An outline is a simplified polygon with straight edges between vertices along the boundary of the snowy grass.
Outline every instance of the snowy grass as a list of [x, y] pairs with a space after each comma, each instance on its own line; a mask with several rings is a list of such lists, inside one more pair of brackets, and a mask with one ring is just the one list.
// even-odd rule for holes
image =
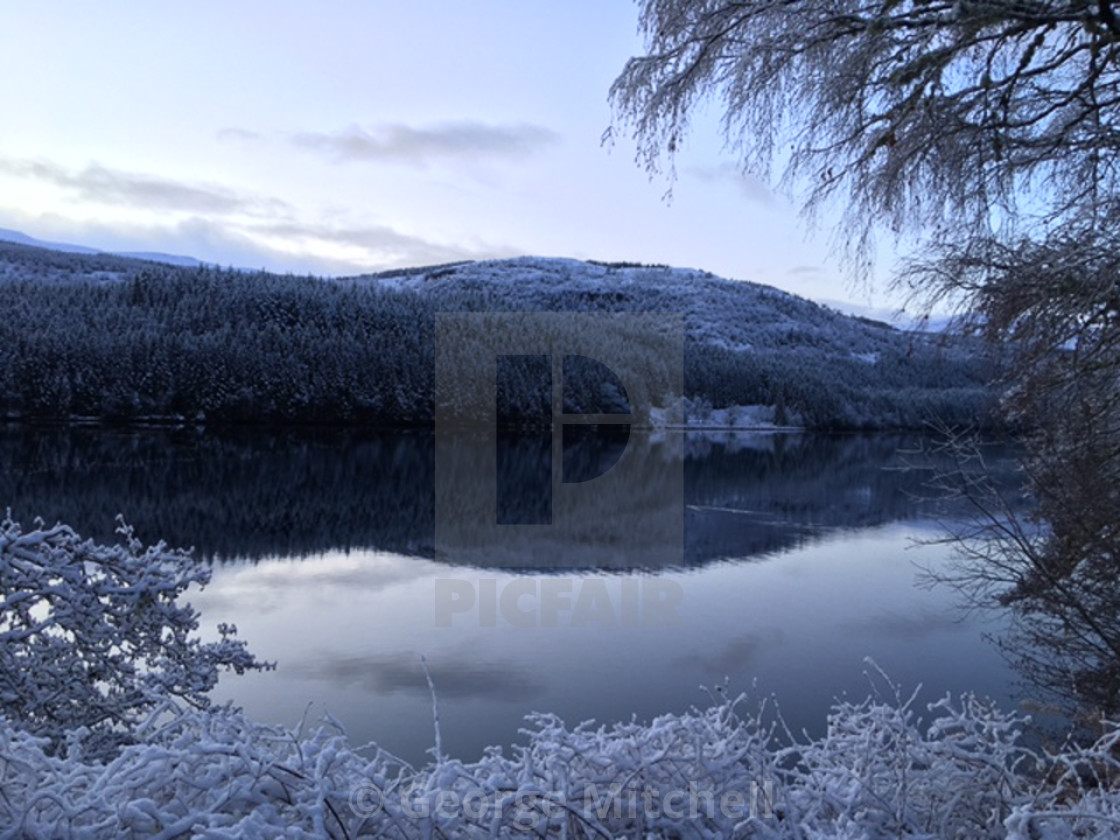
[[833, 706], [824, 737], [800, 741], [785, 729], [773, 705], [716, 691], [708, 708], [613, 727], [569, 726], [551, 714], [537, 714], [527, 719], [527, 744], [506, 755], [494, 747], [472, 764], [437, 754], [419, 769], [374, 747], [355, 749], [332, 721], [309, 733], [256, 723], [232, 709], [186, 710], [166, 703], [114, 760], [83, 760], [76, 737], [68, 751], [51, 756], [45, 742], [8, 725], [0, 729], [0, 826], [0, 837], [120, 836], [464, 838], [468, 837], [649, 838], [1114, 838], [1120, 835], [1120, 792], [1117, 788], [1120, 729], [1110, 725], [1096, 745], [1053, 755], [1033, 752], [1019, 743], [1026, 719], [969, 696], [928, 705], [932, 719], [924, 725], [914, 701], [890, 686], [885, 695]]

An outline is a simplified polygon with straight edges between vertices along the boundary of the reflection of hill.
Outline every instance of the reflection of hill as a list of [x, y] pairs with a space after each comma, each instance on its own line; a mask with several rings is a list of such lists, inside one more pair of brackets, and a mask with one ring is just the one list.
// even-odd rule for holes
[[78, 428], [42, 430], [19, 429], [0, 432], [0, 508], [9, 504], [15, 517], [65, 521], [89, 536], [110, 537], [116, 513], [123, 513], [142, 539], [195, 547], [205, 556], [258, 559], [270, 555], [300, 556], [327, 550], [375, 547], [399, 552], [430, 555], [433, 526], [433, 453], [430, 436], [404, 433], [224, 432], [219, 436], [156, 430], [118, 431]]
[[[686, 449], [685, 495], [689, 508], [686, 517], [686, 553], [699, 560], [760, 554], [784, 549], [834, 529], [870, 527], [906, 519], [968, 516], [971, 512], [962, 500], [933, 499], [928, 483], [937, 471], [950, 472], [954, 465], [948, 456], [917, 455], [916, 450], [923, 438], [903, 435], [776, 435], [748, 438], [738, 445], [733, 438], [721, 443], [702, 438], [691, 439]], [[1012, 465], [998, 446], [989, 459], [998, 470], [998, 479], [1011, 492], [1013, 485]]]
[[[300, 556], [329, 550], [371, 548], [428, 556], [434, 555], [434, 441], [429, 434], [347, 431], [225, 432], [216, 436], [184, 431], [116, 431], [88, 428], [44, 429], [10, 428], [0, 430], [0, 504], [26, 523], [34, 516], [70, 523], [82, 533], [99, 538], [110, 537], [116, 513], [123, 513], [145, 541], [161, 538], [174, 545], [194, 545], [206, 557], [257, 559], [266, 556]], [[918, 439], [898, 436], [769, 436], [722, 442], [690, 435], [684, 450], [685, 562], [692, 565], [723, 557], [746, 557], [787, 548], [823, 531], [953, 513], [942, 504], [918, 499], [929, 471], [902, 471], [898, 447], [915, 445]], [[667, 448], [635, 434], [636, 455], [664, 459]], [[519, 475], [535, 475], [515, 466], [500, 481], [516, 488]], [[487, 454], [463, 452], [462, 464], [485, 461]], [[631, 506], [644, 504], [639, 493]]]
[[[553, 457], [549, 437], [501, 434], [488, 441], [481, 436], [450, 436], [437, 442], [436, 559], [458, 565], [482, 567], [545, 570], [664, 568], [684, 565], [682, 464], [680, 435], [656, 439], [635, 433], [628, 446], [624, 426], [564, 426], [565, 444], [562, 457], [564, 481], [548, 470]], [[544, 526], [522, 517], [495, 524], [495, 512], [503, 495], [520, 500], [522, 512], [544, 513]], [[503, 451], [520, 458], [500, 457]], [[536, 467], [525, 471], [526, 462]], [[573, 427], [579, 434], [567, 435]]]

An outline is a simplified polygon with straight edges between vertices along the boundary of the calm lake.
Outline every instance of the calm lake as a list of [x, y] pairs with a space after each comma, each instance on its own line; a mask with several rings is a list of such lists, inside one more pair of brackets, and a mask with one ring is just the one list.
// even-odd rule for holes
[[[34, 517], [67, 522], [88, 537], [112, 539], [114, 516], [123, 513], [143, 540], [190, 546], [215, 565], [212, 585], [190, 597], [208, 629], [232, 621], [259, 657], [279, 662], [276, 672], [224, 677], [215, 697], [236, 702], [258, 720], [292, 725], [331, 713], [357, 744], [371, 740], [408, 761], [423, 763], [433, 742], [431, 698], [420, 659], [424, 655], [438, 695], [444, 751], [469, 761], [487, 746], [517, 744], [526, 712], [553, 711], [569, 722], [647, 719], [707, 702], [701, 685], [776, 696], [790, 728], [819, 735], [834, 697], [863, 698], [870, 690], [864, 658], [869, 656], [909, 692], [920, 683], [927, 702], [949, 691], [988, 694], [1010, 708], [1023, 698], [1015, 676], [984, 636], [1000, 632], [999, 620], [961, 614], [951, 590], [914, 586], [921, 566], [936, 568], [948, 558], [944, 546], [914, 544], [943, 534], [941, 524], [967, 514], [959, 503], [930, 498], [929, 478], [948, 461], [931, 455], [906, 455], [926, 442], [915, 436], [634, 433], [628, 451], [642, 462], [683, 471], [683, 544], [673, 553], [602, 560], [601, 546], [578, 540], [551, 546], [562, 566], [531, 550], [475, 551], [468, 566], [448, 562], [436, 541], [437, 454], [430, 433], [135, 430], [0, 428], [0, 499], [27, 528]], [[541, 451], [528, 439], [505, 446], [496, 477], [507, 496], [535, 509]], [[617, 457], [610, 440], [564, 453], [564, 463], [594, 475], [596, 460]], [[461, 476], [494, 462], [494, 449], [466, 440], [455, 449]], [[1009, 450], [995, 446], [988, 456], [1014, 488]], [[661, 511], [648, 512], [639, 528], [656, 530]], [[478, 469], [479, 483], [495, 477]]]

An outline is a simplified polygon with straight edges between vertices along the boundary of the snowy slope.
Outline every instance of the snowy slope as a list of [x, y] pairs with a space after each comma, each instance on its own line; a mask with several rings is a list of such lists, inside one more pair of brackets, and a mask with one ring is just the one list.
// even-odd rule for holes
[[[459, 263], [330, 280], [154, 263], [115, 255], [66, 252], [0, 241], [0, 306], [9, 316], [0, 325], [0, 355], [0, 414], [19, 416], [205, 417], [224, 422], [290, 422], [427, 424], [433, 420], [434, 315], [440, 311], [672, 312], [685, 319], [684, 378], [691, 416], [707, 425], [734, 416], [768, 423], [832, 429], [919, 428], [934, 418], [956, 426], [990, 422], [991, 368], [974, 342], [948, 334], [899, 331], [884, 323], [852, 317], [777, 289], [689, 269], [534, 258]], [[739, 405], [749, 411], [718, 412]]]
[[781, 290], [751, 282], [727, 280], [699, 270], [630, 264], [606, 264], [554, 258], [521, 257], [512, 259], [461, 263], [368, 275], [350, 280], [354, 285], [418, 293], [443, 310], [661, 312], [683, 313], [686, 326], [685, 379], [690, 419], [708, 426], [724, 415], [709, 409], [742, 405], [741, 414], [770, 418], [775, 425], [798, 424], [823, 428], [914, 428], [932, 419], [953, 424], [987, 423], [991, 419], [987, 387], [992, 371], [977, 342], [942, 332], [900, 330], [882, 322], [848, 315]]
[[659, 311], [684, 313], [690, 340], [736, 352], [784, 347], [815, 348], [822, 352], [850, 357], [873, 365], [884, 353], [901, 348], [910, 353], [915, 343], [930, 347], [945, 343], [936, 337], [900, 331], [889, 325], [853, 317], [789, 293], [753, 282], [728, 280], [700, 270], [651, 266], [599, 264], [568, 259], [523, 257], [511, 259], [463, 263], [363, 276], [355, 279], [389, 288], [412, 290], [450, 301], [466, 294], [493, 301], [494, 308], [516, 310], [560, 310]]
[[[513, 259], [457, 263], [392, 271], [352, 278], [396, 290], [409, 290], [439, 298], [457, 298], [467, 294], [493, 297], [497, 308], [532, 310], [634, 310], [685, 312], [691, 340], [745, 352], [759, 346], [803, 343], [859, 357], [871, 363], [884, 342], [897, 340], [897, 330], [877, 325], [771, 287], [745, 281], [727, 280], [701, 270], [627, 264], [605, 264], [561, 258], [522, 257]], [[128, 272], [130, 259], [195, 269], [207, 264], [193, 257], [153, 252], [108, 252], [84, 246], [40, 240], [14, 230], [0, 229], [0, 241], [65, 254], [122, 258], [91, 269], [91, 263], [40, 255], [51, 279], [61, 279], [72, 265], [73, 276], [106, 279]], [[0, 246], [0, 276], [27, 276], [37, 273], [28, 265], [36, 259]], [[10, 268], [14, 256], [23, 264], [19, 269]]]

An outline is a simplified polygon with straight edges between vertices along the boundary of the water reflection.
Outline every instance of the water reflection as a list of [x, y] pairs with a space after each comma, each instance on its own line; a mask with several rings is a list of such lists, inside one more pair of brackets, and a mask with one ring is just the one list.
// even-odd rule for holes
[[[580, 432], [571, 436], [568, 424], [560, 434], [544, 436], [472, 433], [438, 435], [436, 441], [435, 527], [436, 559], [456, 565], [558, 572], [579, 569], [661, 569], [687, 565], [684, 549], [684, 511], [682, 437], [638, 437], [627, 443], [614, 426], [575, 426]], [[503, 495], [516, 500], [517, 506], [544, 514], [530, 520], [494, 516], [509, 510]]]
[[[698, 687], [729, 683], [732, 690], [775, 694], [790, 728], [820, 736], [832, 698], [845, 694], [861, 699], [869, 690], [863, 657], [870, 656], [908, 690], [924, 684], [923, 699], [933, 701], [948, 691], [988, 694], [1010, 708], [1012, 677], [995, 649], [980, 640], [985, 626], [954, 611], [952, 592], [915, 589], [913, 559], [935, 564], [943, 560], [943, 546], [908, 549], [921, 527], [893, 525], [838, 532], [760, 563], [718, 561], [696, 568], [660, 572], [653, 580], [680, 589], [677, 626], [571, 621], [576, 593], [592, 586], [616, 596], [627, 581], [651, 579], [645, 574], [572, 573], [561, 577], [526, 577], [516, 571], [453, 567], [430, 560], [361, 552], [313, 557], [299, 563], [276, 560], [221, 566], [210, 588], [191, 598], [208, 622], [234, 621], [259, 655], [279, 661], [278, 671], [222, 680], [215, 697], [239, 703], [258, 719], [294, 724], [313, 701], [312, 720], [326, 710], [344, 723], [354, 741], [373, 741], [412, 762], [422, 762], [433, 741], [431, 702], [420, 656], [424, 656], [438, 691], [444, 749], [459, 758], [474, 758], [487, 746], [518, 744], [524, 715], [535, 710], [555, 712], [572, 725], [593, 718], [601, 722], [643, 720], [706, 702]], [[539, 596], [520, 599], [533, 620], [513, 624], [499, 609], [496, 621], [482, 621], [477, 610], [458, 614], [444, 627], [432, 612], [440, 583], [450, 578], [473, 589], [519, 587], [538, 592], [546, 581], [571, 583], [572, 594], [554, 625], [547, 625]]]
[[[0, 506], [11, 506], [15, 518], [67, 522], [89, 537], [112, 539], [115, 515], [123, 513], [142, 538], [193, 547], [207, 558], [304, 557], [326, 551], [368, 549], [434, 558], [435, 441], [424, 433], [234, 430], [206, 435], [186, 430], [33, 429], [10, 427], [0, 430]], [[642, 473], [622, 501], [629, 531], [648, 535], [650, 546], [664, 545], [662, 505], [674, 495], [658, 492], [668, 474], [683, 471], [684, 523], [683, 565], [697, 566], [725, 557], [748, 558], [806, 544], [838, 529], [869, 527], [898, 520], [956, 515], [950, 502], [930, 499], [925, 485], [935, 468], [950, 466], [924, 457], [916, 469], [902, 470], [909, 459], [899, 450], [918, 447], [919, 439], [901, 436], [749, 435], [655, 435], [634, 431], [627, 451]], [[529, 436], [506, 443], [496, 481], [514, 516], [539, 516], [545, 505], [546, 444]], [[453, 443], [454, 503], [471, 503], [496, 489], [483, 480], [495, 458], [493, 441], [465, 438]], [[608, 557], [589, 541], [553, 547], [567, 568], [654, 568], [682, 563], [680, 552], [659, 555], [653, 551]], [[563, 467], [586, 478], [618, 458], [619, 441], [612, 435], [580, 432], [564, 454]], [[524, 550], [520, 559], [477, 553], [471, 563], [525, 567], [532, 550]], [[567, 514], [588, 522], [599, 513], [595, 495], [582, 494], [584, 508]], [[999, 465], [998, 451], [988, 460]]]
[[[744, 435], [698, 436], [632, 434], [627, 450], [652, 482], [663, 469], [683, 473], [684, 561], [642, 565], [627, 557], [611, 565], [581, 541], [556, 547], [575, 556], [565, 571], [480, 552], [468, 567], [435, 560], [435, 443], [431, 435], [398, 433], [114, 431], [88, 429], [0, 430], [0, 499], [18, 517], [66, 521], [91, 536], [110, 537], [113, 515], [123, 511], [144, 538], [195, 546], [207, 557], [252, 559], [219, 564], [211, 587], [190, 597], [209, 627], [233, 621], [259, 657], [280, 662], [277, 671], [222, 680], [215, 697], [235, 701], [258, 719], [295, 725], [309, 701], [343, 721], [356, 741], [374, 740], [412, 761], [422, 762], [433, 741], [430, 700], [419, 656], [425, 655], [438, 690], [445, 748], [458, 757], [477, 758], [486, 745], [515, 743], [524, 713], [551, 710], [570, 721], [645, 719], [705, 702], [697, 687], [729, 680], [736, 691], [758, 684], [778, 696], [790, 727], [820, 733], [830, 701], [839, 694], [866, 695], [862, 658], [870, 654], [902, 685], [926, 684], [928, 698], [971, 689], [1009, 704], [1011, 677], [996, 651], [980, 642], [983, 628], [955, 613], [953, 592], [916, 590], [913, 559], [937, 565], [945, 548], [931, 545], [908, 554], [913, 536], [930, 535], [928, 520], [964, 513], [949, 500], [928, 500], [924, 484], [940, 464], [927, 458], [916, 469], [902, 470], [919, 439], [897, 436]], [[571, 619], [581, 593], [606, 592], [612, 616], [623, 616], [626, 586], [675, 587], [678, 624], [608, 621], [602, 608], [583, 624]], [[471, 485], [496, 458], [493, 444], [456, 440], [451, 464], [468, 493], [495, 495], [495, 483], [530, 496], [539, 485], [539, 466], [511, 458], [489, 488]], [[514, 586], [532, 594], [518, 603], [539, 611], [524, 627], [500, 611], [486, 619], [481, 593]], [[585, 435], [572, 458], [589, 474], [618, 451], [617, 442]], [[473, 592], [477, 605], [439, 621], [437, 593], [446, 580]], [[636, 494], [627, 500], [638, 526], [656, 536], [657, 496]], [[542, 601], [546, 582], [560, 593], [558, 620], [550, 624]]]

